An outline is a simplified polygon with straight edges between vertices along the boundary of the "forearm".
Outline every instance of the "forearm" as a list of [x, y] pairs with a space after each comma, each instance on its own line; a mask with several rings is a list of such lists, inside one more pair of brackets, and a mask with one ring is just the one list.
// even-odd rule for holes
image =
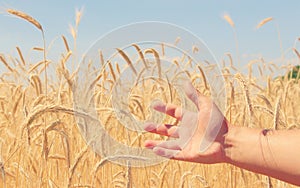
[[262, 129], [254, 129], [241, 127], [229, 126], [228, 132], [225, 137], [225, 146], [224, 146], [226, 158], [226, 162], [245, 169], [258, 173], [264, 174], [296, 185], [300, 185], [300, 130], [282, 130], [265, 132], [265, 136]]

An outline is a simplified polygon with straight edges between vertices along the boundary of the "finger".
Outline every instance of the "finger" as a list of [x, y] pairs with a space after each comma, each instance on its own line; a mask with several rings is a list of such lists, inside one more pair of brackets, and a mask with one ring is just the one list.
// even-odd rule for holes
[[184, 113], [184, 110], [181, 108], [173, 104], [164, 104], [164, 103], [159, 101], [154, 104], [153, 103], [153, 108], [158, 111], [166, 114], [175, 118], [179, 120], [181, 120]]
[[149, 149], [152, 149], [161, 143], [162, 143], [162, 141], [154, 140], [146, 140], [144, 144], [145, 147]]
[[179, 145], [177, 140], [160, 141], [158, 140], [146, 140], [144, 144], [145, 147], [149, 149], [152, 149], [156, 147], [167, 149], [174, 150], [181, 150], [181, 149], [180, 145]]
[[197, 106], [197, 107], [199, 111], [199, 107], [201, 101], [202, 103], [206, 98], [206, 96], [198, 92], [194, 87], [191, 82], [186, 82], [186, 84], [184, 86], [185, 93], [190, 100]]
[[166, 149], [177, 150], [181, 150], [182, 148], [179, 140], [166, 140], [168, 141], [164, 141], [158, 144], [157, 147], [165, 148]]
[[177, 138], [179, 137], [178, 132], [178, 127], [173, 125], [167, 124], [163, 124], [159, 125], [152, 123], [146, 123], [144, 126], [144, 130], [154, 133], [166, 136]]
[[154, 147], [153, 150], [153, 152], [157, 155], [171, 159], [175, 157], [180, 151], [181, 150], [176, 150], [168, 149], [160, 147]]
[[175, 160], [186, 161], [193, 161], [192, 155], [186, 153], [180, 150], [176, 150], [164, 148], [159, 146], [157, 146], [153, 148], [153, 152], [157, 155], [171, 159]]

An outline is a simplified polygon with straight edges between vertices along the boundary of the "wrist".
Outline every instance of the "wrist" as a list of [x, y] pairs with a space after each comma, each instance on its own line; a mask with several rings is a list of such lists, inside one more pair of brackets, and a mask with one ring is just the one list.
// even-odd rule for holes
[[235, 138], [237, 137], [238, 133], [238, 131], [239, 127], [237, 127], [228, 123], [227, 126], [227, 131], [224, 135], [223, 149], [224, 153], [224, 157], [223, 161], [226, 163], [233, 164], [234, 158], [233, 156], [235, 144]]

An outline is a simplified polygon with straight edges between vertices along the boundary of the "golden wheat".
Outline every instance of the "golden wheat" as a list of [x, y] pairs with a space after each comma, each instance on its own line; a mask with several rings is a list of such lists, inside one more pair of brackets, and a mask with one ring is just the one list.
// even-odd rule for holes
[[264, 19], [255, 27], [258, 29], [264, 25], [274, 19], [271, 17], [269, 17]]
[[40, 23], [35, 19], [29, 15], [23, 12], [17, 10], [11, 9], [7, 9], [6, 11], [10, 14], [14, 15], [29, 22], [35, 26], [37, 28], [42, 31], [43, 31], [43, 29]]
[[[17, 47], [18, 59], [16, 64], [14, 58], [0, 54], [0, 60], [9, 72], [1, 73], [0, 92], [1, 90], [0, 103], [0, 183], [2, 187], [254, 187], [277, 186], [293, 188], [294, 186], [256, 174], [241, 170], [235, 167], [224, 164], [220, 164], [211, 166], [174, 161], [169, 161], [156, 165], [143, 168], [133, 168], [130, 163], [123, 167], [110, 161], [132, 157], [133, 156], [100, 156], [94, 153], [76, 128], [75, 114], [81, 118], [98, 120], [98, 117], [93, 117], [82, 111], [73, 109], [73, 97], [70, 89], [74, 82], [73, 78], [77, 76], [78, 70], [72, 71], [67, 68], [66, 63], [76, 55], [76, 50], [70, 47], [66, 38], [62, 36], [63, 44], [65, 51], [58, 65], [50, 64], [51, 60], [44, 59], [38, 62], [31, 62], [23, 57], [21, 49]], [[280, 68], [271, 63], [267, 64], [263, 59], [255, 60], [261, 75], [267, 77], [267, 87], [258, 83], [251, 66], [247, 75], [239, 74], [235, 76], [232, 72], [237, 70], [233, 65], [233, 58], [227, 53], [231, 66], [226, 67], [225, 63], [222, 71], [229, 94], [227, 100], [229, 105], [225, 112], [231, 122], [241, 127], [244, 121], [250, 118], [259, 126], [264, 128], [285, 129], [299, 128], [299, 100], [294, 100], [300, 96], [299, 82], [291, 79], [289, 74], [283, 79], [273, 79], [272, 75], [262, 74], [269, 68], [276, 72]], [[128, 99], [130, 103], [129, 108], [133, 115], [143, 120], [147, 120], [149, 110], [146, 106], [151, 103], [152, 97], [162, 99], [168, 102], [177, 102], [177, 92], [170, 83], [175, 78], [184, 74], [191, 78], [199, 91], [207, 92], [210, 84], [204, 75], [216, 67], [208, 65], [205, 69], [186, 70], [176, 73], [172, 79], [167, 77], [166, 83], [161, 79], [140, 82], [146, 70], [147, 61], [144, 54], [149, 53], [153, 54], [155, 61], [153, 71], [159, 70], [159, 75], [164, 76], [159, 55], [166, 56], [165, 46], [161, 43], [161, 49], [150, 49], [142, 50], [138, 45], [133, 45], [137, 52], [134, 57], [138, 56], [145, 65], [142, 70], [137, 71], [131, 61], [133, 57], [124, 51], [116, 49], [127, 64], [137, 76], [134, 88]], [[137, 134], [129, 131], [119, 123], [112, 106], [111, 89], [124, 67], [120, 62], [106, 62], [100, 50], [98, 66], [108, 64], [107, 70], [95, 71], [95, 79], [89, 81], [88, 89], [94, 89], [95, 106], [102, 124], [112, 137], [129, 146], [141, 147], [144, 140], [150, 138], [160, 139], [165, 138], [146, 133]], [[46, 69], [39, 66], [44, 64], [56, 68], [57, 77], [49, 81], [52, 90], [45, 94], [46, 83], [41, 82], [42, 76], [38, 73]], [[169, 60], [177, 67], [184, 65], [190, 66], [192, 62], [187, 55]], [[25, 18], [25, 13], [11, 11], [9, 12], [34, 24], [41, 31], [43, 27], [29, 17]], [[77, 37], [77, 28], [82, 15], [81, 10], [76, 15], [73, 37]], [[18, 80], [25, 78], [29, 81], [29, 85], [20, 85]], [[37, 47], [31, 49], [46, 52], [45, 45], [43, 48]], [[236, 87], [234, 77], [238, 80], [240, 87]], [[173, 123], [173, 119], [166, 118], [166, 122]], [[15, 82], [8, 79], [14, 74]], [[192, 51], [200, 53], [197, 49], [192, 47]], [[250, 89], [256, 90], [250, 96]], [[181, 42], [178, 37], [174, 43]], [[294, 53], [299, 56], [295, 48]], [[229, 23], [234, 28], [234, 23]], [[17, 65], [18, 61], [22, 66]]]
[[235, 27], [235, 24], [229, 15], [230, 14], [225, 13], [223, 16], [223, 19], [229, 24], [230, 24], [231, 27]]

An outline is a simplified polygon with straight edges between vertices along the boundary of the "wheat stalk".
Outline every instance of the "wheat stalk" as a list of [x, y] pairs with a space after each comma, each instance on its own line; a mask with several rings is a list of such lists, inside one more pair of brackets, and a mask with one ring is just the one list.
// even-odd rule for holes
[[127, 165], [126, 166], [127, 168], [125, 176], [127, 180], [126, 186], [127, 188], [131, 188], [132, 187], [132, 183], [131, 170], [131, 165], [130, 161], [127, 161]]
[[234, 34], [236, 48], [236, 52], [239, 65], [240, 65], [239, 49], [239, 45], [237, 35], [235, 28], [235, 24], [229, 15], [230, 14], [225, 13], [223, 16], [223, 19], [232, 27]]
[[46, 54], [46, 50], [45, 52], [46, 46], [44, 32], [41, 24], [35, 19], [29, 15], [23, 12], [17, 10], [11, 9], [6, 9], [7, 13], [11, 14], [17, 17], [27, 21], [33, 25], [38, 29], [41, 31], [42, 35], [43, 42], [44, 46], [44, 52], [43, 50], [44, 59], [45, 77], [45, 83], [46, 97], [47, 95], [47, 77], [47, 71], [46, 66], [47, 68]]

